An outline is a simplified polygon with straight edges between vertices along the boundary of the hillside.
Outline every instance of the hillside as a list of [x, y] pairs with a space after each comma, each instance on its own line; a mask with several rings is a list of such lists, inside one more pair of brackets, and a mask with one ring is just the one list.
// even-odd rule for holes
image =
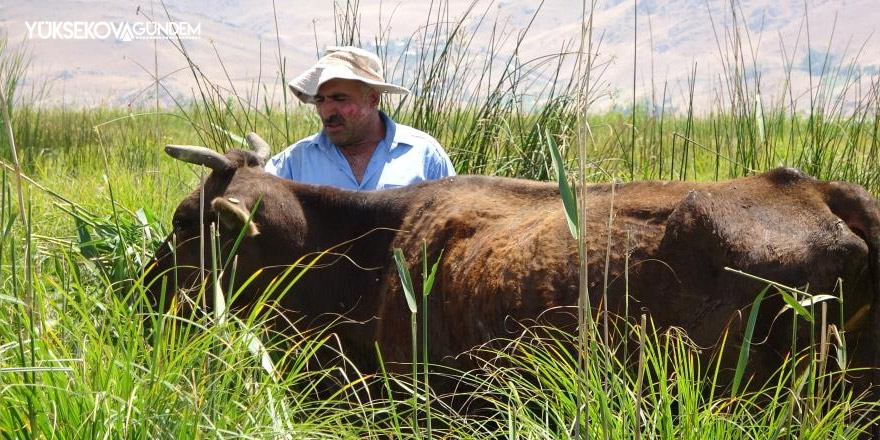
[[[779, 99], [786, 88], [786, 64], [791, 64], [791, 87], [794, 98], [803, 97], [812, 84], [815, 89], [823, 65], [846, 68], [843, 77], [863, 76], [863, 89], [880, 70], [880, 36], [876, 35], [878, 17], [875, 0], [807, 1], [806, 15], [803, 0], [733, 2], [719, 1], [687, 0], [642, 0], [634, 8], [635, 1], [611, 0], [599, 2], [594, 12], [595, 84], [602, 95], [597, 104], [628, 106], [632, 99], [634, 48], [636, 49], [636, 92], [659, 104], [666, 84], [666, 105], [680, 108], [687, 100], [689, 78], [696, 68], [695, 101], [701, 105], [717, 100], [717, 93], [727, 94], [723, 78], [732, 78], [735, 72], [723, 68], [739, 62], [747, 78], [759, 77], [765, 101]], [[155, 75], [161, 78], [160, 97], [165, 105], [197, 94], [185, 56], [167, 40], [77, 40], [29, 38], [27, 25], [37, 21], [62, 22], [70, 21], [107, 22], [185, 21], [199, 26], [200, 38], [183, 41], [189, 58], [215, 83], [242, 96], [265, 92], [254, 84], [261, 79], [271, 100], [280, 100], [279, 45], [289, 79], [315, 60], [319, 49], [335, 43], [333, 2], [281, 4], [263, 0], [203, 0], [162, 4], [157, 2], [95, 0], [0, 2], [0, 27], [14, 46], [25, 44], [33, 56], [29, 72], [30, 84], [51, 83], [51, 94], [44, 99], [45, 104], [69, 103], [79, 105], [107, 104], [115, 106], [148, 105], [155, 101]], [[456, 21], [467, 14], [464, 24], [477, 35], [470, 50], [479, 53], [487, 51], [494, 23], [502, 44], [491, 48], [499, 58], [509, 54], [518, 35], [535, 18], [518, 51], [521, 62], [576, 48], [581, 22], [581, 3], [574, 1], [476, 1], [468, 15], [469, 0], [449, 0], [441, 17]], [[360, 41], [367, 46], [375, 45], [377, 34], [392, 55], [424, 30], [424, 24], [438, 21], [436, 9], [428, 12], [429, 2], [397, 2], [361, 1], [359, 7]]]

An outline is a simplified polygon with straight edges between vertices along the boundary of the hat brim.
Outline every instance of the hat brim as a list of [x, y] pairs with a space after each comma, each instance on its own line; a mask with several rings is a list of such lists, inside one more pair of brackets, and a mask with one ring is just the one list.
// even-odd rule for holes
[[332, 79], [343, 79], [361, 81], [381, 93], [400, 94], [406, 94], [411, 93], [407, 88], [400, 86], [359, 76], [350, 70], [339, 66], [324, 66], [316, 65], [289, 82], [289, 87], [296, 97], [305, 103], [314, 103], [314, 97], [322, 84]]

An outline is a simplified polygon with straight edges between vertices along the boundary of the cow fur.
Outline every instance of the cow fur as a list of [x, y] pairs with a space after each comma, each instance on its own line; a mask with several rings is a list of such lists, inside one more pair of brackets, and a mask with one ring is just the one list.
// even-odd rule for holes
[[[579, 281], [577, 244], [567, 227], [556, 184], [480, 176], [454, 177], [385, 191], [352, 192], [283, 180], [262, 172], [261, 161], [249, 152], [235, 150], [226, 155], [233, 166], [213, 172], [199, 189], [182, 201], [174, 215], [174, 237], [155, 254], [153, 274], [171, 275], [170, 242], [177, 242], [178, 288], [190, 287], [199, 279], [199, 206], [203, 206], [206, 224], [225, 214], [213, 200], [230, 200], [253, 216], [256, 234], [246, 234], [238, 250], [237, 280], [263, 270], [232, 306], [247, 309], [271, 281], [303, 255], [309, 258], [331, 248], [282, 298], [269, 298], [286, 311], [285, 320], [316, 328], [344, 316], [351, 323], [335, 327], [347, 355], [365, 371], [376, 370], [374, 342], [378, 342], [385, 360], [403, 365], [410, 359], [409, 314], [392, 257], [392, 248], [403, 248], [413, 274], [420, 273], [424, 242], [430, 263], [442, 255], [434, 289], [428, 300], [430, 361], [462, 368], [473, 366], [472, 360], [459, 354], [495, 338], [513, 336], [520, 324], [542, 322], [574, 330]], [[714, 183], [676, 182], [641, 182], [588, 185], [584, 191], [589, 298], [594, 306], [607, 297], [607, 309], [621, 315], [628, 306], [631, 317], [647, 311], [658, 326], [683, 328], [697, 344], [710, 350], [729, 326], [735, 336], [744, 327], [742, 313], [767, 284], [727, 271], [727, 267], [816, 293], [834, 294], [839, 279], [843, 280], [844, 312], [847, 319], [861, 309], [870, 323], [860, 335], [848, 335], [852, 360], [859, 365], [878, 366], [878, 327], [880, 211], [874, 198], [860, 186], [841, 182], [822, 182], [785, 167], [760, 175]], [[770, 335], [766, 343], [753, 347], [753, 371], [768, 373], [780, 365], [790, 344], [790, 324], [772, 324], [783, 300], [772, 292], [761, 308], [755, 336]], [[241, 213], [231, 221], [218, 221], [221, 241], [227, 251], [240, 233]], [[157, 296], [158, 280], [150, 291]]]

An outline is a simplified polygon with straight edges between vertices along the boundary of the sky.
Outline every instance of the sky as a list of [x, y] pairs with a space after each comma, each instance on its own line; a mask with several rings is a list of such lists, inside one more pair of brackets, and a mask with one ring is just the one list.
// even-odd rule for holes
[[[487, 52], [504, 61], [515, 51], [524, 73], [539, 88], [548, 71], [528, 68], [579, 46], [584, 13], [592, 13], [594, 61], [591, 79], [596, 107], [621, 108], [631, 105], [634, 90], [639, 101], [681, 110], [690, 99], [691, 82], [697, 104], [711, 106], [723, 95], [729, 95], [728, 80], [739, 73], [765, 103], [805, 103], [822, 95], [847, 97], [840, 105], [854, 105], [876, 83], [880, 69], [880, 10], [876, 0], [607, 0], [591, 4], [570, 0], [475, 0], [399, 1], [357, 0], [355, 43], [388, 52], [388, 76], [412, 75], [394, 59], [409, 52], [442, 23], [441, 36], [452, 23], [461, 23], [463, 36], [474, 36], [467, 50], [471, 60], [485, 59]], [[157, 100], [164, 106], [197, 97], [211, 87], [222, 96], [234, 95], [280, 103], [283, 71], [287, 80], [309, 67], [326, 47], [340, 42], [342, 32], [339, 18], [351, 3], [336, 1], [194, 0], [190, 1], [110, 0], [28, 1], [0, 0], [0, 31], [8, 40], [8, 51], [26, 51], [30, 60], [21, 97], [38, 100], [41, 105], [107, 106], [154, 106]], [[143, 29], [150, 23], [179, 23], [187, 33], [179, 43]], [[192, 80], [194, 68], [210, 82]], [[48, 92], [34, 97], [33, 90]]]

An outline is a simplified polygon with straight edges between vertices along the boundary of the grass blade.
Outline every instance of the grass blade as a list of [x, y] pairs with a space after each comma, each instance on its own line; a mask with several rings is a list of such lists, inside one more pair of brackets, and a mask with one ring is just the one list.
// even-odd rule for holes
[[556, 171], [560, 194], [565, 209], [567, 224], [572, 235], [576, 240], [578, 236], [578, 224], [577, 201], [576, 196], [568, 182], [562, 158], [556, 143], [549, 131], [545, 131], [545, 141], [550, 151], [554, 167]]
[[413, 291], [413, 287], [411, 279], [404, 255], [400, 248], [394, 248], [394, 257], [406, 299], [408, 307], [411, 313], [417, 313], [417, 307]]
[[740, 351], [734, 378], [732, 384], [731, 396], [736, 398], [742, 378], [744, 374], [746, 365], [748, 361], [749, 352], [760, 305], [766, 293], [770, 286], [767, 286], [761, 291], [752, 304]]

